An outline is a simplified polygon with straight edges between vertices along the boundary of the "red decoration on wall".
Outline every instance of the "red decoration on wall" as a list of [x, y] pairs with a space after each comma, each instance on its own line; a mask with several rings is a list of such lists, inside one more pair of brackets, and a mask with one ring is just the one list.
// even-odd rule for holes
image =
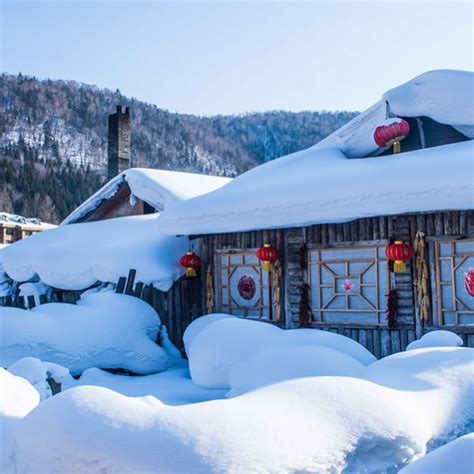
[[196, 277], [197, 275], [196, 270], [201, 267], [201, 258], [193, 252], [187, 252], [187, 254], [181, 257], [180, 262], [181, 266], [185, 267], [186, 275], [188, 277]]
[[280, 254], [279, 250], [271, 246], [270, 244], [266, 243], [263, 247], [259, 248], [256, 253], [257, 258], [264, 263], [264, 270], [269, 271], [273, 271], [273, 263], [280, 258]]
[[408, 134], [410, 130], [409, 123], [405, 120], [401, 118], [401, 121], [377, 127], [374, 133], [374, 140], [376, 144], [380, 147], [387, 147], [394, 146], [394, 153], [400, 152], [400, 141], [404, 139]]
[[395, 241], [386, 248], [386, 255], [389, 260], [393, 261], [393, 271], [397, 273], [406, 272], [406, 263], [404, 263], [413, 257], [414, 251], [412, 247], [402, 241]]
[[465, 288], [469, 295], [474, 297], [474, 269], [471, 269], [465, 276]]
[[352, 290], [353, 286], [352, 282], [349, 280], [345, 280], [344, 284], [343, 282], [343, 287], [345, 291], [349, 291]]
[[254, 279], [248, 275], [244, 275], [239, 279], [238, 284], [238, 291], [241, 297], [246, 300], [251, 300], [255, 296], [256, 292], [256, 285]]

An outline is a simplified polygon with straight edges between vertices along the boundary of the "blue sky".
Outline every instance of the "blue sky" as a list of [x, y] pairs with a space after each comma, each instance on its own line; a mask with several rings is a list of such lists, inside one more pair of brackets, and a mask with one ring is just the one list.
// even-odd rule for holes
[[249, 2], [73, 1], [35, 2], [1, 0], [1, 68], [3, 72], [28, 74], [43, 78], [71, 79], [112, 89], [173, 111], [208, 115], [277, 109], [294, 110], [362, 110], [378, 99], [383, 92], [427, 70], [444, 68], [474, 70], [473, 3], [448, 1], [286, 2], [253, 1]]

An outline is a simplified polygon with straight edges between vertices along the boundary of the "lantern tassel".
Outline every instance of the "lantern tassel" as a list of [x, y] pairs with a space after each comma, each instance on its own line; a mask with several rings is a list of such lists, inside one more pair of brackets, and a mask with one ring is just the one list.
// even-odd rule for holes
[[274, 271], [274, 265], [269, 261], [264, 261], [263, 266], [263, 268], [265, 271], [272, 272]]
[[396, 273], [402, 273], [406, 272], [406, 263], [403, 261], [396, 260], [395, 262], [394, 260], [393, 271]]
[[395, 140], [393, 144], [393, 153], [396, 154], [401, 152], [401, 145], [399, 140]]
[[190, 267], [187, 267], [185, 271], [186, 275], [186, 277], [190, 278], [192, 277], [196, 277], [197, 275], [197, 274], [194, 268]]

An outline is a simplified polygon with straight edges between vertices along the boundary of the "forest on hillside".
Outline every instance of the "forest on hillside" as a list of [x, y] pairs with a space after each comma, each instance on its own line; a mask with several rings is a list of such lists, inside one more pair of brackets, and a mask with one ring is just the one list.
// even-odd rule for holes
[[228, 116], [204, 117], [170, 112], [133, 98], [124, 97], [119, 91], [112, 91], [71, 81], [41, 80], [29, 76], [1, 74], [0, 82], [0, 210], [38, 217], [57, 223], [104, 182], [106, 173], [107, 129], [107, 116], [120, 104], [130, 107], [132, 116], [132, 166], [138, 166], [230, 176], [235, 176], [259, 164], [311, 146], [344, 124], [354, 116], [354, 112], [297, 112], [274, 111]]

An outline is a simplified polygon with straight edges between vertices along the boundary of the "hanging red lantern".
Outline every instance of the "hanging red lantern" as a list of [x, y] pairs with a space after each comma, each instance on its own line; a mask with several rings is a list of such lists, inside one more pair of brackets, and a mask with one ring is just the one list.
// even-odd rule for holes
[[256, 253], [257, 258], [261, 261], [263, 261], [263, 266], [264, 270], [269, 271], [273, 271], [274, 269], [273, 263], [280, 258], [280, 252], [275, 248], [270, 245], [271, 244], [266, 243], [263, 247], [259, 248]]
[[187, 254], [181, 257], [180, 262], [181, 266], [185, 267], [186, 277], [196, 277], [197, 275], [196, 270], [201, 267], [201, 258], [193, 252], [187, 252]]
[[474, 269], [471, 269], [465, 276], [465, 286], [466, 290], [470, 296], [474, 297]]
[[413, 256], [414, 252], [413, 248], [407, 244], [401, 241], [395, 241], [386, 248], [386, 255], [388, 259], [394, 261], [393, 268], [394, 273], [401, 273], [406, 271], [406, 262]]
[[376, 144], [380, 147], [389, 147], [393, 145], [393, 153], [399, 153], [401, 149], [400, 145], [400, 141], [404, 139], [408, 134], [410, 130], [409, 123], [405, 120], [401, 118], [400, 122], [396, 122], [386, 125], [382, 125], [376, 128], [374, 135], [374, 140]]

